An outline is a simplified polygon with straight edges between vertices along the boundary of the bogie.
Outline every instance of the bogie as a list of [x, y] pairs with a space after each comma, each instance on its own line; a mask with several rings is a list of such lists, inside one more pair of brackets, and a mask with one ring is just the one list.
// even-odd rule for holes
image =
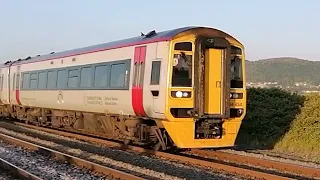
[[[26, 123], [41, 126], [51, 127], [74, 132], [120, 141], [127, 145], [130, 144], [143, 145], [151, 147], [157, 147], [158, 150], [165, 150], [169, 148], [169, 138], [165, 130], [157, 127], [156, 123], [151, 120], [138, 119], [128, 116], [107, 115], [90, 113], [47, 109], [35, 108], [20, 106], [2, 106], [1, 111], [1, 116], [10, 118], [13, 120], [23, 121]], [[11, 112], [9, 113], [5, 113], [3, 112]]]

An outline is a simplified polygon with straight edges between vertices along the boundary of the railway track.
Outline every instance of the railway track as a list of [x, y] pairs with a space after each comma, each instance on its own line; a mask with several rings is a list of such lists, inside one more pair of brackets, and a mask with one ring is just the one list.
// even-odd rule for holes
[[228, 161], [251, 165], [266, 168], [274, 169], [283, 172], [293, 173], [305, 176], [310, 178], [315, 177], [320, 178], [320, 169], [317, 169], [309, 167], [302, 166], [291, 164], [280, 162], [264, 159], [260, 159], [252, 157], [234, 154], [218, 151], [211, 151], [195, 149], [193, 149], [190, 151], [201, 156], [213, 157], [219, 159], [223, 159]]
[[[35, 151], [43, 153], [48, 153], [54, 158], [58, 160], [60, 160], [73, 164], [81, 168], [92, 171], [94, 173], [101, 174], [111, 179], [124, 179], [141, 180], [144, 178], [139, 177], [123, 172], [113, 169], [85, 160], [51, 149], [35, 144], [21, 140], [17, 138], [2, 134], [0, 134], [0, 139], [10, 144], [16, 145], [24, 148], [30, 151]], [[1, 165], [12, 171], [13, 171], [13, 173], [24, 179], [37, 180], [42, 178], [40, 178], [4, 160], [1, 160]]]
[[42, 180], [42, 178], [38, 177], [38, 176], [19, 167], [1, 158], [0, 159], [0, 167], [1, 169], [6, 170], [10, 172], [16, 176], [17, 177], [22, 179], [35, 180]]
[[80, 140], [87, 141], [101, 145], [127, 150], [132, 150], [141, 153], [158, 156], [163, 158], [181, 162], [188, 164], [211, 168], [217, 170], [221, 170], [230, 173], [237, 174], [241, 176], [262, 179], [298, 179], [303, 177], [307, 177], [311, 178], [316, 177], [320, 177], [318, 173], [319, 169], [316, 169], [297, 166], [289, 164], [279, 163], [279, 162], [236, 155], [232, 155], [225, 153], [221, 152], [198, 150], [192, 150], [193, 152], [202, 153], [208, 153], [205, 155], [215, 157], [219, 159], [229, 160], [234, 162], [247, 164], [262, 167], [275, 169], [281, 171], [291, 172], [297, 175], [282, 173], [276, 173], [271, 171], [265, 170], [266, 171], [252, 170], [255, 168], [246, 168], [241, 166], [226, 164], [218, 162], [214, 162], [207, 159], [199, 159], [192, 157], [188, 157], [177, 154], [174, 154], [162, 152], [156, 152], [139, 147], [133, 146], [127, 146], [123, 144], [98, 138], [82, 135], [64, 131], [40, 127], [17, 122], [14, 124], [50, 133]]

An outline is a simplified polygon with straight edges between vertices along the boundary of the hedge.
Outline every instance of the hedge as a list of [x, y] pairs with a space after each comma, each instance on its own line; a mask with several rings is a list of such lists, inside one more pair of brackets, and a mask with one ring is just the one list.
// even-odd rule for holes
[[320, 95], [315, 94], [304, 96], [300, 95], [276, 88], [267, 89], [261, 88], [249, 88], [247, 91], [247, 113], [240, 129], [236, 142], [237, 147], [248, 149], [272, 149], [278, 151], [292, 153], [304, 157], [308, 156], [310, 159], [318, 161], [320, 157], [316, 157], [316, 154], [320, 154], [320, 124], [319, 120], [320, 116]]

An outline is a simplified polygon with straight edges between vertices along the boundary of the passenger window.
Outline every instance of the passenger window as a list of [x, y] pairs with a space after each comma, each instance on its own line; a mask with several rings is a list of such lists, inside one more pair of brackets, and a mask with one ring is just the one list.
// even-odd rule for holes
[[56, 88], [57, 84], [57, 72], [55, 71], [49, 71], [48, 74], [48, 78], [47, 87], [48, 89], [52, 89]]
[[76, 69], [74, 70], [69, 70], [68, 81], [68, 87], [74, 88], [78, 87], [78, 70]]
[[192, 85], [192, 55], [186, 55], [186, 54], [182, 52], [179, 54], [174, 54], [173, 64], [172, 81], [172, 86], [177, 87], [191, 87]]
[[108, 69], [107, 65], [99, 65], [101, 66], [96, 66], [95, 69], [94, 83], [94, 87], [107, 87], [107, 81]]
[[152, 64], [151, 76], [151, 80], [150, 84], [153, 85], [158, 85], [160, 80], [160, 73], [161, 65], [161, 61], [153, 61]]
[[24, 74], [23, 75], [23, 87], [24, 89], [28, 89], [29, 88], [30, 78], [30, 74], [28, 73]]
[[115, 64], [111, 66], [111, 71], [110, 86], [113, 87], [124, 87], [126, 86], [125, 82], [125, 78], [127, 73], [126, 64], [122, 63], [120, 64]]
[[38, 74], [36, 73], [32, 73], [30, 76], [30, 88], [35, 89], [37, 88], [38, 82]]
[[85, 68], [81, 68], [80, 83], [80, 87], [91, 87], [92, 79], [92, 68], [90, 67], [83, 67]]
[[67, 79], [68, 81], [67, 71], [65, 70], [58, 70], [58, 74], [57, 87], [58, 89], [62, 89], [67, 87]]
[[46, 84], [47, 82], [46, 81], [47, 77], [46, 76], [46, 72], [41, 72], [39, 73], [38, 88], [41, 89], [45, 89], [46, 88]]

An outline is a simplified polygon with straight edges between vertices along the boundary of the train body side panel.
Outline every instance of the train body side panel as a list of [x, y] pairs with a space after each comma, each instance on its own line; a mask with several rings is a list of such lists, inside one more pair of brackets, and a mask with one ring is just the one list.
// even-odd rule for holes
[[9, 101], [9, 77], [8, 79], [9, 71], [9, 67], [2, 67], [0, 71], [0, 98], [1, 104], [6, 104], [7, 106], [10, 102]]
[[159, 42], [159, 43], [148, 46], [146, 60], [144, 77], [143, 96], [143, 100], [144, 108], [148, 117], [151, 117], [159, 119], [165, 119], [164, 113], [165, 109], [166, 90], [167, 86], [166, 84], [167, 78], [167, 73], [168, 51], [169, 53], [168, 46], [169, 42]]
[[[87, 112], [118, 114], [135, 115], [132, 105], [131, 90], [133, 78], [133, 63], [135, 47], [131, 46], [132, 47], [127, 47], [92, 53], [70, 57], [31, 63], [21, 64], [20, 66], [21, 73], [32, 71], [36, 71], [48, 69], [61, 68], [91, 64], [124, 60], [129, 60], [131, 58], [130, 71], [127, 77], [128, 81], [128, 89], [113, 89], [115, 90], [97, 89], [93, 90], [87, 89], [52, 89], [38, 90], [36, 89], [28, 90], [20, 89], [20, 100], [22, 105], [34, 107], [39, 107], [57, 109], [73, 110]], [[147, 44], [147, 52], [150, 52], [147, 57], [147, 62], [155, 56], [157, 43], [150, 44]], [[147, 96], [144, 103], [146, 107], [150, 107]], [[23, 85], [23, 76], [21, 82]], [[150, 74], [146, 74], [147, 77]], [[147, 89], [147, 91], [151, 92]]]

